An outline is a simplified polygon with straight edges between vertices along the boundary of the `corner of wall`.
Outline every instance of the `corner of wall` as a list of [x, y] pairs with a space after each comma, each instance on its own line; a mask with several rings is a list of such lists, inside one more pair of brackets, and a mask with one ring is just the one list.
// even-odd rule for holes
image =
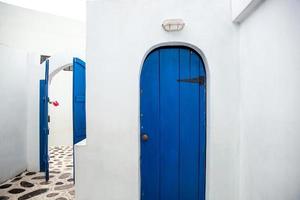
[[259, 6], [259, 5], [265, 1], [266, 0], [250, 0], [246, 1], [236, 0], [232, 0], [231, 3], [232, 15], [232, 19], [233, 23], [238, 24], [242, 23], [245, 19], [251, 15]]

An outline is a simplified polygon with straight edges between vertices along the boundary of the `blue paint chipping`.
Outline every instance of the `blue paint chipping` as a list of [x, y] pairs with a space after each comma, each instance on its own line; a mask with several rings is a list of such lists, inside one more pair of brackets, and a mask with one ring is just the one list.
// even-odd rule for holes
[[149, 140], [145, 141], [141, 139], [141, 200], [205, 200], [205, 194], [206, 136], [206, 84], [178, 81], [200, 77], [205, 77], [205, 70], [203, 62], [199, 54], [191, 49], [184, 47], [164, 47], [154, 50], [149, 54], [144, 63], [141, 75], [140, 86], [140, 126], [141, 138], [144, 134], [148, 135]]

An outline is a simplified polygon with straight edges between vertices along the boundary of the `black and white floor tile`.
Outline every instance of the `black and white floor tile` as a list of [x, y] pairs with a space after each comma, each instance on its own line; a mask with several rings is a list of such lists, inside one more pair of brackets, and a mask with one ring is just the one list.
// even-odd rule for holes
[[20, 174], [14, 178], [5, 182], [0, 185], [0, 200], [63, 200], [74, 200], [75, 196], [73, 176], [73, 151], [72, 146], [60, 146], [58, 147], [50, 147], [49, 150], [50, 162], [49, 160], [50, 179], [47, 183], [45, 180], [44, 173], [40, 172], [30, 172], [26, 171]]

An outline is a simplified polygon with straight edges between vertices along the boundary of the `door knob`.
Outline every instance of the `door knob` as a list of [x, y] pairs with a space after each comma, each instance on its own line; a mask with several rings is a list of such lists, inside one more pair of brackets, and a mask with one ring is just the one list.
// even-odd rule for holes
[[146, 142], [147, 141], [149, 140], [149, 136], [148, 135], [144, 133], [143, 135], [142, 133], [142, 140]]

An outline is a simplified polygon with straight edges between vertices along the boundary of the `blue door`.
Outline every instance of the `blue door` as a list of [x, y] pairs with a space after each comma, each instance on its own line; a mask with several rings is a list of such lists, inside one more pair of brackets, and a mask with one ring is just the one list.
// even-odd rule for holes
[[45, 177], [47, 182], [49, 179], [49, 169], [48, 142], [49, 129], [48, 124], [48, 103], [49, 99], [48, 94], [48, 86], [49, 66], [49, 61], [48, 59], [45, 63], [45, 78], [44, 80], [40, 80], [40, 171], [45, 172]]
[[140, 86], [140, 122], [141, 144], [141, 200], [205, 200], [205, 194], [206, 123], [206, 84], [204, 64], [199, 54], [191, 49], [184, 47], [164, 47], [154, 50], [149, 54], [144, 63], [141, 75]]
[[78, 58], [74, 58], [73, 61], [73, 144], [75, 144], [81, 141], [86, 138], [86, 119], [85, 94], [86, 79], [85, 74], [85, 62], [81, 60]]

